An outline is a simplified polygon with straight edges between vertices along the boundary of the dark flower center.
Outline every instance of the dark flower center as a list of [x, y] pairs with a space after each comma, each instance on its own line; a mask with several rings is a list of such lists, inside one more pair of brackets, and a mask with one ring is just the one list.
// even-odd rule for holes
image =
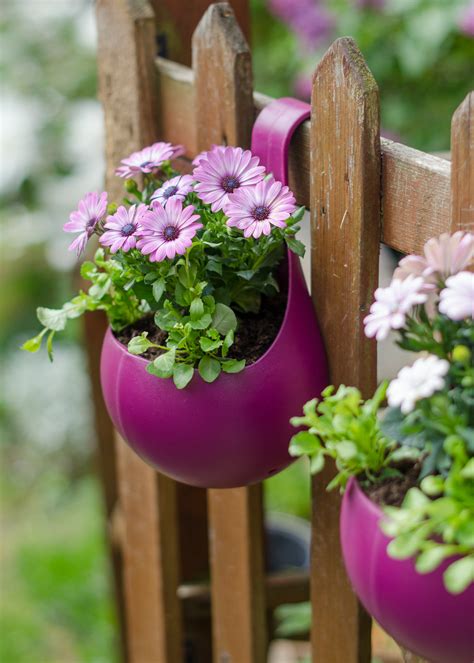
[[179, 230], [176, 226], [170, 225], [166, 227], [165, 227], [163, 231], [163, 235], [165, 240], [168, 241], [172, 241], [176, 239], [179, 235]]
[[153, 162], [149, 160], [140, 164], [140, 168], [148, 168], [153, 166]]
[[252, 213], [253, 218], [258, 221], [262, 221], [268, 218], [270, 211], [269, 207], [264, 206], [260, 205], [255, 207]]
[[135, 229], [135, 228], [134, 224], [130, 223], [128, 223], [124, 225], [121, 230], [122, 235], [127, 236], [132, 235]]
[[232, 193], [235, 189], [240, 187], [240, 183], [237, 177], [233, 176], [226, 176], [222, 179], [221, 184], [222, 187], [226, 193]]
[[166, 200], [167, 199], [174, 195], [179, 191], [178, 186], [170, 186], [163, 192], [163, 196]]
[[86, 230], [89, 237], [93, 234], [98, 220], [96, 217], [95, 217], [88, 219], [86, 226]]

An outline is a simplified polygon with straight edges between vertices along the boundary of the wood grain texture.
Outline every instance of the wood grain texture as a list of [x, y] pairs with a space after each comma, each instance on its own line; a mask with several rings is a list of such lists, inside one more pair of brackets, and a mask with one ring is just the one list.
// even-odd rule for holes
[[131, 663], [168, 663], [182, 660], [181, 605], [176, 593], [179, 582], [178, 541], [176, 504], [176, 483], [152, 470], [128, 447], [124, 440], [117, 438], [120, 500], [120, 512], [123, 516], [122, 527], [125, 586], [129, 651], [127, 660]]
[[381, 139], [382, 153], [382, 209], [383, 227], [382, 242], [403, 253], [421, 253], [425, 242], [432, 236], [436, 236], [450, 227], [451, 204], [450, 183], [451, 164], [446, 160], [385, 139]]
[[[312, 292], [328, 355], [331, 383], [357, 385], [366, 398], [376, 386], [376, 345], [364, 337], [363, 321], [378, 281], [378, 261], [380, 234], [380, 174], [379, 107], [377, 86], [354, 42], [343, 37], [333, 44], [317, 68], [314, 76], [312, 100], [311, 155], [312, 280]], [[364, 663], [370, 661], [370, 621], [351, 590], [344, 568], [339, 541], [339, 519], [340, 497], [336, 492], [327, 493], [325, 487], [334, 474], [334, 468], [329, 465], [313, 482], [313, 528], [311, 573], [313, 614], [312, 635], [313, 661], [320, 663]]]
[[[211, 490], [208, 494], [209, 505], [214, 659], [215, 663], [263, 663], [266, 659], [266, 630], [263, 549], [263, 513], [261, 485], [248, 488], [225, 490]], [[249, 146], [253, 120], [252, 73], [249, 49], [228, 3], [211, 5], [201, 20], [193, 37], [193, 53], [196, 142], [196, 150], [207, 149], [212, 143]]]
[[452, 230], [463, 230], [474, 232], [474, 92], [470, 92], [457, 109], [452, 118], [451, 135], [451, 154], [452, 162], [451, 181], [452, 203]]
[[196, 147], [198, 151], [207, 149], [213, 144], [222, 144], [248, 146], [250, 139], [254, 116], [253, 103], [253, 80], [250, 51], [229, 4], [224, 2], [211, 5], [202, 18], [193, 36], [194, 103], [195, 111]]
[[[185, 3], [175, 0], [151, 0], [157, 20], [158, 38], [159, 45], [163, 51], [163, 56], [173, 61], [190, 66], [192, 57], [191, 42], [192, 35], [199, 21], [207, 8], [211, 4], [211, 0], [194, 0]], [[250, 40], [250, 13], [248, 0], [231, 0], [230, 3], [235, 13], [238, 23], [247, 39]]]
[[[176, 509], [176, 485], [168, 479], [160, 476], [133, 453], [121, 439], [116, 445], [119, 505], [117, 510], [120, 516], [126, 610], [128, 662], [133, 663], [166, 663], [180, 660], [182, 653], [181, 612], [176, 590], [179, 583], [178, 528]], [[123, 182], [113, 174], [121, 158], [138, 149], [155, 141], [159, 134], [156, 71], [154, 66], [155, 44], [155, 25], [153, 12], [147, 2], [140, 0], [99, 0], [97, 4], [99, 81], [99, 91], [104, 110], [106, 137], [106, 186], [112, 200], [121, 200]]]

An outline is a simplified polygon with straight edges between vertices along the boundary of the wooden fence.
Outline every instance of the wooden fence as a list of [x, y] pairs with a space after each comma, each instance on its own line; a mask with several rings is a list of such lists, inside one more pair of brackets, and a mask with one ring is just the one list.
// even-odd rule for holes
[[[132, 663], [175, 663], [183, 660], [222, 663], [263, 663], [272, 632], [271, 611], [278, 604], [311, 599], [313, 608], [312, 643], [313, 661], [320, 663], [368, 663], [370, 659], [370, 621], [351, 590], [342, 563], [338, 534], [339, 496], [324, 490], [333, 468], [329, 468], [313, 482], [312, 557], [310, 578], [300, 574], [264, 577], [262, 486], [210, 491], [182, 486], [148, 468], [116, 435], [104, 409], [98, 377], [98, 362], [105, 321], [96, 313], [86, 319], [86, 333], [94, 395], [99, 446], [98, 462], [102, 473], [117, 600], [125, 658]], [[355, 43], [347, 37], [335, 41], [317, 67], [314, 76], [311, 118], [295, 134], [290, 151], [290, 185], [300, 203], [311, 209], [312, 259], [312, 289], [329, 356], [331, 382], [357, 385], [367, 397], [376, 386], [376, 343], [365, 338], [362, 324], [378, 280], [378, 258], [380, 241], [403, 253], [420, 252], [428, 237], [474, 225], [474, 94], [468, 95], [452, 117], [451, 162], [379, 137], [379, 97], [376, 83]], [[106, 183], [112, 199], [121, 200], [123, 183], [112, 174], [122, 156], [160, 139], [186, 145], [187, 152], [179, 167], [189, 171], [189, 160], [212, 143], [249, 146], [252, 123], [270, 98], [253, 91], [251, 52], [228, 3], [210, 5], [206, 0], [184, 1], [97, 0], [99, 81], [106, 126]], [[245, 34], [249, 34], [249, 12], [246, 0], [235, 0], [232, 4]], [[192, 39], [192, 68], [188, 68], [191, 33], [203, 12]], [[158, 46], [175, 61], [156, 56]]]

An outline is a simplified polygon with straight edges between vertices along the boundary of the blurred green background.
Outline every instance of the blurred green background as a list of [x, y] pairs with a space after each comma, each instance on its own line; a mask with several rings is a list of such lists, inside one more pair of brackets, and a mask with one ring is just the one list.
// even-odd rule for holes
[[[1, 103], [2, 175], [0, 183], [1, 226], [0, 365], [3, 386], [0, 404], [1, 450], [1, 533], [0, 660], [4, 663], [36, 663], [111, 662], [116, 661], [114, 612], [110, 597], [100, 487], [92, 470], [94, 442], [89, 385], [78, 323], [58, 340], [55, 362], [50, 366], [44, 353], [32, 356], [20, 353], [18, 346], [38, 329], [34, 312], [37, 305], [58, 306], [72, 293], [72, 272], [76, 263], [61, 227], [83, 193], [101, 188], [103, 174], [101, 109], [96, 99], [94, 4], [79, 0], [3, 0], [1, 7]], [[427, 151], [449, 149], [450, 116], [472, 86], [474, 51], [474, 5], [456, 0], [252, 0], [252, 35], [256, 88], [273, 96], [308, 94], [311, 72], [329, 44], [336, 36], [353, 35], [380, 85], [383, 129], [403, 142]], [[309, 479], [301, 462], [267, 482], [266, 493], [269, 508], [309, 517]]]

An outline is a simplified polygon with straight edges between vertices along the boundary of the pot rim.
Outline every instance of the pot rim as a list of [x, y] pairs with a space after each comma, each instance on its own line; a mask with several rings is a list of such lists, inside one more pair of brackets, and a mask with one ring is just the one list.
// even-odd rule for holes
[[362, 489], [356, 476], [351, 476], [346, 487], [345, 491], [345, 495], [349, 495], [350, 490], [356, 491], [358, 498], [361, 499], [366, 509], [370, 511], [372, 515], [376, 516], [379, 518], [384, 518], [385, 514], [382, 509], [380, 505], [371, 500], [365, 493]]
[[[246, 365], [242, 371], [236, 375], [240, 375], [251, 370], [266, 359], [268, 355], [273, 349], [280, 337], [286, 324], [290, 309], [290, 305], [293, 295], [291, 285], [295, 276], [294, 272], [299, 266], [297, 262], [300, 259], [287, 248], [288, 266], [288, 293], [284, 316], [280, 327], [277, 334], [269, 347], [262, 356], [250, 365]], [[109, 323], [106, 334], [111, 338], [113, 344], [124, 354], [131, 357], [141, 363], [144, 367], [151, 362], [139, 355], [134, 355], [128, 351], [127, 347], [120, 342], [115, 336]], [[194, 368], [194, 375], [199, 374], [198, 368]], [[166, 378], [160, 378], [156, 376], [159, 379], [164, 379], [169, 380]]]

